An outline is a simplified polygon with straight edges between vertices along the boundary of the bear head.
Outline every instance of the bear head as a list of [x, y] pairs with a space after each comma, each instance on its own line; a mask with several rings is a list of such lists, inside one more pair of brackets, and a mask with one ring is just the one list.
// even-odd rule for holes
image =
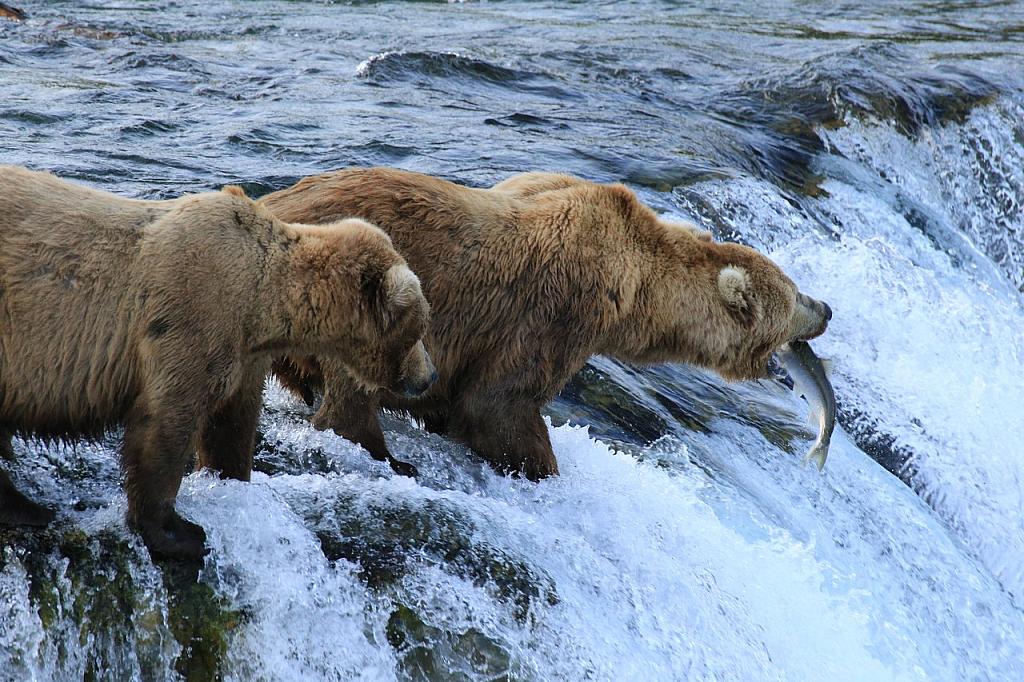
[[783, 344], [796, 340], [809, 340], [824, 333], [833, 313], [828, 305], [801, 292], [788, 276], [770, 259], [751, 248], [738, 244], [710, 243], [710, 257], [704, 277], [712, 280], [721, 306], [712, 343], [719, 360], [714, 368], [728, 379], [750, 379], [766, 376], [769, 357]]
[[636, 304], [618, 327], [616, 348], [624, 359], [645, 363], [666, 362], [685, 362], [714, 370], [730, 381], [766, 377], [771, 354], [788, 341], [811, 339], [825, 332], [832, 313], [827, 305], [800, 292], [792, 280], [770, 259], [748, 246], [713, 241], [710, 235], [689, 224], [661, 220], [630, 193], [631, 202], [620, 196], [621, 215], [627, 216], [628, 231], [645, 244], [643, 264], [621, 289], [634, 290]]
[[358, 219], [347, 219], [334, 223], [316, 226], [304, 226], [294, 254], [292, 283], [299, 289], [293, 297], [295, 337], [306, 339], [300, 345], [305, 352], [320, 357], [335, 357], [367, 390], [386, 389], [409, 395], [419, 395], [431, 386], [438, 376], [422, 341], [429, 325], [429, 306], [423, 295], [419, 280], [395, 249], [386, 233], [369, 223]]

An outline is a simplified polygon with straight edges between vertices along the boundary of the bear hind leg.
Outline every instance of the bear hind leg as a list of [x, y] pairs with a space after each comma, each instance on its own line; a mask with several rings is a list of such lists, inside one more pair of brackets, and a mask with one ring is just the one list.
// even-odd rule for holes
[[[48, 525], [53, 519], [55, 515], [53, 511], [29, 499], [16, 488], [6, 471], [0, 468], [0, 526], [29, 526], [42, 527]], [[0, 429], [0, 459], [13, 463], [16, 459], [12, 443], [12, 433]]]
[[475, 399], [466, 402], [450, 421], [451, 432], [453, 436], [467, 445], [490, 463], [500, 472], [524, 476], [534, 482], [558, 474], [558, 468], [547, 430], [538, 408], [533, 405], [516, 405], [512, 401]]
[[251, 477], [256, 435], [262, 400], [263, 376], [258, 373], [244, 380], [241, 389], [210, 416], [203, 428], [198, 445], [199, 466], [220, 472], [220, 477], [248, 481]]
[[318, 368], [310, 361], [300, 363], [288, 356], [274, 359], [271, 371], [283, 388], [291, 393], [311, 408], [314, 404], [317, 390], [322, 389], [320, 385], [319, 376], [310, 376], [310, 371], [315, 375]]
[[12, 441], [13, 435], [9, 432], [0, 429], [0, 459], [11, 462], [15, 461], [16, 457], [13, 448]]
[[0, 469], [0, 526], [29, 526], [42, 527], [48, 525], [55, 515], [53, 511], [27, 498], [16, 488], [6, 471]]

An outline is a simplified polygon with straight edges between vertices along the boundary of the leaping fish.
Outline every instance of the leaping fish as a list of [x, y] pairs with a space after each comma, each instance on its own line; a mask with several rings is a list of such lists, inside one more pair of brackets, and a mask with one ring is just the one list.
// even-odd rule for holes
[[836, 406], [834, 392], [827, 374], [826, 366], [815, 354], [806, 341], [792, 341], [778, 351], [779, 359], [788, 372], [794, 383], [793, 389], [795, 393], [802, 395], [809, 405], [812, 420], [817, 422], [819, 430], [818, 437], [805, 457], [804, 461], [815, 460], [820, 470], [824, 468], [836, 419]]

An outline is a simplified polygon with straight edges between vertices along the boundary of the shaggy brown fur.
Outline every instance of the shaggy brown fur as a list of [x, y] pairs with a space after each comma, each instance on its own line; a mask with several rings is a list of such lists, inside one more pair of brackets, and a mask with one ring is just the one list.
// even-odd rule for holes
[[[154, 555], [201, 557], [205, 535], [201, 528], [182, 519], [174, 510], [176, 494], [192, 455], [198, 451], [199, 463], [234, 478], [249, 479], [263, 383], [273, 357], [285, 353], [314, 355], [345, 369], [365, 388], [426, 389], [434, 372], [420, 340], [428, 325], [428, 308], [417, 281], [384, 233], [360, 219], [322, 226], [287, 225], [234, 189], [166, 201], [135, 201], [68, 183], [51, 175], [0, 166], [0, 437], [0, 449], [10, 458], [10, 432], [50, 439], [96, 438], [119, 424], [125, 427], [122, 455], [130, 525], [138, 529]], [[18, 495], [6, 474], [0, 473], [0, 523], [45, 523], [50, 513]]]
[[489, 189], [472, 189], [421, 174], [383, 168], [346, 170], [308, 178], [260, 200], [283, 220], [318, 222], [358, 216], [383, 226], [421, 279], [432, 308], [432, 323], [426, 342], [441, 375], [435, 386], [417, 401], [379, 392], [368, 397], [350, 387], [342, 371], [309, 358], [274, 366], [278, 377], [306, 398], [324, 384], [328, 393], [314, 421], [383, 454], [386, 448], [376, 414], [377, 404], [410, 411], [431, 429], [465, 442], [500, 469], [522, 472], [533, 480], [558, 471], [540, 409], [594, 353], [634, 363], [685, 362], [716, 370], [730, 380], [764, 376], [769, 355], [786, 341], [821, 335], [831, 314], [825, 305], [800, 294], [791, 280], [770, 259], [742, 245], [712, 242], [709, 234], [687, 224], [662, 221], [623, 185], [600, 185], [567, 175], [532, 173], [515, 176]]

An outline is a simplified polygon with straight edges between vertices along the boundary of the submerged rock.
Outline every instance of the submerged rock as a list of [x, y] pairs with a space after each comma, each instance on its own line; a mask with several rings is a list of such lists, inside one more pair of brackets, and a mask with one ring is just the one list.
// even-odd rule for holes
[[439, 500], [416, 501], [339, 498], [333, 506], [329, 523], [318, 523], [317, 533], [326, 556], [332, 560], [345, 559], [360, 566], [360, 578], [373, 588], [386, 591], [401, 579], [414, 565], [431, 564], [493, 592], [500, 601], [509, 604], [517, 621], [527, 620], [533, 603], [557, 604], [558, 598], [553, 581], [530, 566], [524, 558], [516, 557], [506, 550], [491, 545], [479, 534], [473, 521], [458, 507]]
[[689, 434], [709, 434], [719, 430], [718, 421], [733, 421], [756, 428], [767, 441], [787, 452], [796, 452], [795, 442], [808, 437], [809, 431], [801, 418], [784, 407], [779, 400], [789, 392], [773, 381], [735, 383], [726, 388], [723, 380], [701, 370], [684, 366], [661, 366], [639, 371], [608, 359], [597, 358], [576, 374], [554, 402], [545, 409], [554, 424], [569, 423], [587, 425], [594, 436], [642, 460], [651, 456], [644, 448], [668, 436], [685, 437]]
[[426, 680], [442, 682], [484, 679], [494, 681], [511, 680], [510, 665], [510, 653], [496, 641], [475, 628], [469, 628], [461, 632], [445, 631], [425, 623], [413, 609], [403, 604], [397, 604], [388, 621], [386, 630], [388, 642], [398, 652], [401, 671], [406, 678], [413, 680]]

